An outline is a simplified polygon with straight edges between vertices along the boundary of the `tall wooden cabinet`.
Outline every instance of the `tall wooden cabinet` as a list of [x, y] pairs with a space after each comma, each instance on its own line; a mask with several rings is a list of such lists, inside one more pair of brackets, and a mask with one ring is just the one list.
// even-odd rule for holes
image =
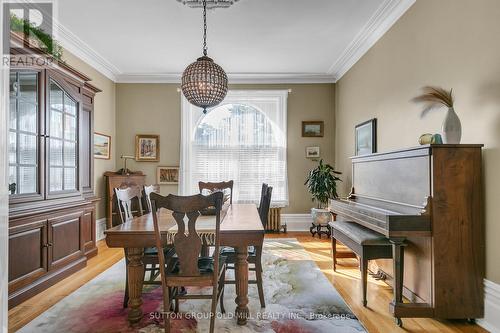
[[[86, 265], [87, 258], [97, 254], [95, 238], [95, 204], [98, 199], [94, 196], [93, 181], [93, 116], [94, 96], [100, 90], [88, 83], [90, 79], [64, 63], [57, 63], [44, 67], [31, 66], [11, 67], [10, 77], [9, 138], [9, 189], [10, 193], [9, 212], [9, 307], [16, 305]], [[13, 59], [22, 58], [24, 54], [12, 54]]]

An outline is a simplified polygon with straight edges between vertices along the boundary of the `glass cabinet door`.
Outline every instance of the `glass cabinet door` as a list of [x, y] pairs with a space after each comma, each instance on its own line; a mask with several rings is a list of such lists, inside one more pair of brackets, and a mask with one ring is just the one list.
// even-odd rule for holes
[[48, 113], [48, 181], [48, 187], [49, 193], [66, 192], [73, 192], [78, 190], [78, 174], [77, 170], [78, 154], [78, 135], [77, 131], [78, 117], [78, 103], [68, 94], [54, 81], [50, 80], [49, 84]]
[[39, 146], [38, 142], [39, 126], [39, 98], [38, 94], [39, 90], [39, 74], [36, 72], [10, 72], [10, 90], [9, 95], [10, 99], [9, 116], [9, 194], [13, 196], [39, 193]]

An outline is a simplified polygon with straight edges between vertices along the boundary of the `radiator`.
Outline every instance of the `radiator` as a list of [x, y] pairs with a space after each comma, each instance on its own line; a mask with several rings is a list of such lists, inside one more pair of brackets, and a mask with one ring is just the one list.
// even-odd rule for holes
[[266, 227], [266, 231], [275, 232], [280, 232], [282, 228], [286, 233], [286, 226], [282, 226], [281, 221], [281, 208], [279, 207], [273, 207], [269, 209], [268, 221]]

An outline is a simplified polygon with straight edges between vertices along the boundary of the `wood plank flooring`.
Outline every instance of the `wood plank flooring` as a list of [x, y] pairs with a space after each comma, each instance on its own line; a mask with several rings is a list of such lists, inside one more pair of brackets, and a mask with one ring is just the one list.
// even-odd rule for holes
[[[368, 307], [364, 308], [361, 303], [361, 295], [360, 274], [356, 259], [338, 259], [337, 272], [333, 273], [329, 239], [312, 238], [310, 234], [303, 232], [299, 233], [291, 232], [286, 234], [274, 234], [266, 235], [266, 238], [296, 238], [309, 253], [318, 266], [333, 285], [339, 292], [355, 314], [370, 333], [407, 332], [451, 333], [488, 332], [477, 325], [470, 324], [465, 321], [451, 321], [427, 319], [404, 319], [404, 328], [399, 328], [394, 324], [393, 319], [388, 310], [388, 305], [392, 297], [392, 291], [385, 283], [369, 278], [368, 283]], [[123, 250], [107, 248], [103, 240], [98, 243], [99, 254], [95, 257], [88, 261], [87, 267], [14, 308], [9, 311], [9, 332], [15, 332], [62, 299], [123, 258]]]

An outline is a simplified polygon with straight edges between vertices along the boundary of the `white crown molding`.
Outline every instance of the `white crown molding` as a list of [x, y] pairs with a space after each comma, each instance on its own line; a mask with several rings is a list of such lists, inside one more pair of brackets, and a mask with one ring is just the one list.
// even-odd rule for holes
[[[228, 73], [229, 84], [283, 84], [316, 83], [335, 83], [383, 36], [404, 13], [414, 4], [416, 0], [385, 0], [353, 40], [326, 73]], [[54, 29], [56, 33], [56, 38], [64, 48], [116, 83], [180, 83], [181, 73], [124, 73], [117, 67], [101, 55], [60, 23], [54, 20]]]
[[54, 22], [54, 28], [56, 32], [56, 40], [60, 43], [63, 48], [71, 53], [111, 80], [116, 82], [116, 77], [120, 74], [120, 70], [91, 47], [74, 34], [64, 26], [58, 22]]
[[500, 285], [493, 282], [485, 279], [484, 282], [484, 287], [485, 309], [484, 318], [477, 321], [478, 324], [487, 330], [492, 333], [500, 333], [500, 318], [498, 315], [500, 312]]
[[[307, 83], [334, 83], [334, 77], [328, 74], [306, 73], [228, 73], [228, 78], [229, 84], [279, 84], [286, 83], [290, 84]], [[125, 73], [116, 76], [116, 83], [181, 83], [181, 73], [161, 73], [157, 74], [151, 73]]]
[[327, 73], [334, 77], [336, 82], [383, 36], [417, 0], [385, 0], [370, 19], [347, 47], [342, 54], [329, 69]]

